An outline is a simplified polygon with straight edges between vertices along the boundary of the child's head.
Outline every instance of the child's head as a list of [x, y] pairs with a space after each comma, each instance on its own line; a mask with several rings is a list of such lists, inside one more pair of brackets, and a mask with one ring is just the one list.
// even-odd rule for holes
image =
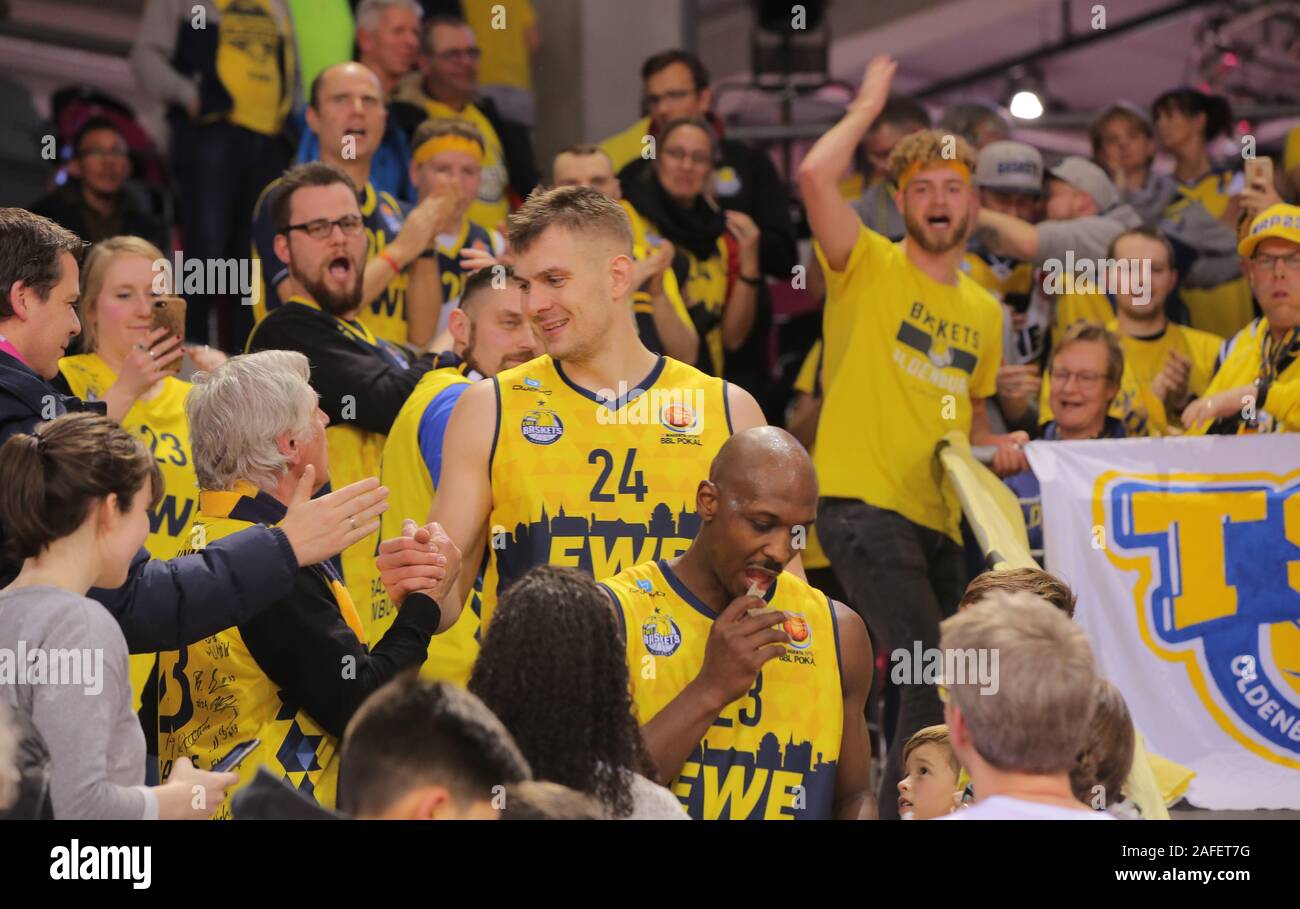
[[903, 757], [905, 776], [898, 784], [900, 816], [904, 819], [929, 819], [950, 813], [960, 804], [962, 789], [959, 783], [960, 765], [950, 744], [948, 726], [940, 724], [923, 728], [914, 734], [904, 746]]
[[1104, 809], [1122, 800], [1122, 788], [1130, 774], [1135, 752], [1135, 730], [1123, 696], [1114, 685], [1103, 679], [1098, 681], [1094, 690], [1095, 707], [1089, 727], [1088, 739], [1069, 775], [1071, 788], [1076, 798], [1095, 809]]
[[997, 591], [1010, 593], [1025, 592], [1041, 598], [1062, 611], [1069, 617], [1073, 619], [1077, 597], [1068, 585], [1050, 573], [1034, 568], [1015, 568], [1011, 569], [985, 571], [970, 582], [959, 603], [959, 610], [964, 610]]

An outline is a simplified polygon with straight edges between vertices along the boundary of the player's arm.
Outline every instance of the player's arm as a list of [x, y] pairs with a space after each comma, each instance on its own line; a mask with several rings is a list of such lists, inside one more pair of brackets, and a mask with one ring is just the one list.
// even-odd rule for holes
[[727, 382], [725, 391], [729, 410], [733, 434], [749, 428], [767, 425], [766, 417], [752, 395], [740, 386]]
[[877, 819], [878, 809], [871, 777], [871, 747], [864, 712], [872, 680], [873, 657], [870, 639], [862, 619], [852, 609], [836, 601], [831, 601], [839, 633], [843, 707], [843, 733], [834, 794], [834, 817], [842, 820]]
[[1036, 262], [1039, 252], [1040, 241], [1038, 227], [1015, 216], [981, 207], [977, 216], [977, 225], [981, 232], [981, 236], [991, 252], [996, 255], [1009, 257], [1028, 262]]
[[[676, 776], [722, 710], [751, 690], [764, 664], [785, 652], [789, 637], [781, 626], [790, 614], [765, 608], [765, 602], [756, 597], [742, 596], [732, 601], [714, 622], [708, 638], [703, 664], [699, 673], [686, 687], [641, 729], [646, 748], [657, 768], [659, 782], [667, 786]], [[759, 611], [753, 615], [747, 613], [752, 609]], [[655, 684], [653, 678], [643, 684]]]
[[443, 458], [438, 490], [427, 520], [439, 523], [463, 555], [462, 570], [452, 589], [451, 597], [463, 603], [472, 586], [483, 555], [492, 503], [490, 479], [490, 460], [498, 416], [495, 381], [486, 379], [476, 383], [461, 395], [448, 423], [443, 445]]
[[812, 231], [831, 269], [842, 271], [846, 266], [859, 234], [861, 222], [857, 214], [843, 197], [838, 186], [839, 177], [851, 164], [857, 147], [885, 104], [897, 63], [887, 55], [873, 59], [868, 65], [860, 91], [839, 122], [822, 136], [804, 158], [798, 170], [798, 181]]

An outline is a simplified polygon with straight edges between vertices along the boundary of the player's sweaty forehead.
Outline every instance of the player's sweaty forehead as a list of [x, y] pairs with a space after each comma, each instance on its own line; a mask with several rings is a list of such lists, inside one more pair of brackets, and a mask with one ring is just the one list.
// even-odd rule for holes
[[723, 494], [742, 506], [767, 498], [780, 501], [797, 501], [804, 496], [815, 502], [817, 486], [812, 462], [803, 446], [789, 433], [776, 427], [765, 426], [746, 429], [732, 436], [719, 450], [711, 466], [709, 478]]

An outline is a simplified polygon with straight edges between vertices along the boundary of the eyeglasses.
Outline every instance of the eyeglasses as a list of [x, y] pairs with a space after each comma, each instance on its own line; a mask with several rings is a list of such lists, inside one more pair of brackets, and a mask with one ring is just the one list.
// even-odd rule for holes
[[129, 157], [129, 153], [126, 149], [120, 148], [88, 148], [79, 152], [79, 156], [85, 158], [98, 158], [125, 159]]
[[1295, 272], [1300, 271], [1300, 253], [1293, 253], [1285, 255], [1278, 255], [1258, 254], [1252, 257], [1252, 261], [1259, 267], [1269, 272], [1274, 271], [1277, 263], [1282, 263], [1286, 272]]
[[689, 90], [680, 89], [668, 91], [662, 94], [647, 94], [642, 97], [647, 109], [653, 109], [659, 105], [662, 101], [681, 101], [693, 95], [697, 94], [697, 90]]
[[688, 163], [698, 166], [711, 166], [713, 162], [711, 156], [706, 153], [699, 152], [691, 153], [681, 148], [665, 148], [662, 153], [665, 157], [678, 163]]
[[469, 47], [471, 48], [453, 49], [438, 52], [433, 55], [435, 59], [447, 62], [465, 58], [471, 61], [478, 61], [482, 55], [482, 50], [477, 47]]
[[357, 214], [350, 214], [334, 220], [322, 218], [299, 224], [289, 225], [284, 229], [284, 234], [296, 230], [301, 230], [308, 234], [312, 239], [319, 240], [327, 239], [332, 233], [335, 226], [339, 227], [344, 236], [350, 237], [358, 235], [364, 226], [363, 218]]
[[1051, 381], [1059, 386], [1067, 385], [1072, 378], [1082, 386], [1087, 387], [1095, 386], [1106, 378], [1106, 374], [1093, 371], [1082, 371], [1074, 372], [1061, 368], [1053, 368], [1050, 373]]

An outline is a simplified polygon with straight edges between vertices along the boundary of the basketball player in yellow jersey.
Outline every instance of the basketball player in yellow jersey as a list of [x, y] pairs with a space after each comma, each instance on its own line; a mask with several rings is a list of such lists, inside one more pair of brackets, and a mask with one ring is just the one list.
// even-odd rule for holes
[[[443, 440], [454, 405], [473, 382], [534, 359], [541, 349], [531, 324], [525, 319], [518, 287], [511, 284], [497, 288], [494, 270], [484, 269], [470, 275], [448, 324], [453, 341], [452, 350], [439, 355], [436, 368], [423, 376], [399, 412], [384, 444], [380, 478], [390, 491], [390, 507], [381, 520], [381, 540], [401, 535], [404, 519], [427, 515], [436, 496], [444, 461]], [[382, 584], [374, 584], [370, 602], [359, 607], [368, 638], [377, 639], [391, 625], [397, 610]]]
[[816, 518], [818, 487], [810, 456], [794, 437], [777, 427], [759, 427], [740, 432], [723, 445], [696, 494], [700, 531], [683, 556], [637, 564], [603, 583], [618, 607], [626, 641], [633, 695], [647, 749], [660, 771], [660, 782], [672, 788], [695, 819], [873, 819], [869, 742], [863, 712], [871, 678], [871, 648], [865, 625], [857, 614], [783, 569], [796, 556], [799, 540]]
[[[648, 351], [638, 338], [629, 302], [633, 271], [631, 228], [622, 207], [602, 193], [583, 187], [564, 187], [533, 195], [511, 219], [509, 243], [515, 257], [515, 279], [524, 293], [524, 311], [538, 331], [547, 355], [475, 384], [460, 397], [445, 435], [441, 483], [429, 519], [440, 523], [473, 567], [485, 552], [480, 620], [489, 622], [499, 588], [538, 563], [579, 567], [600, 578], [649, 559], [668, 558], [685, 551], [699, 524], [693, 509], [696, 485], [730, 432], [765, 423], [761, 412], [750, 394], [686, 365]], [[475, 578], [470, 566], [458, 578], [459, 591], [466, 594]], [[467, 679], [469, 665], [449, 667], [444, 678]]]

